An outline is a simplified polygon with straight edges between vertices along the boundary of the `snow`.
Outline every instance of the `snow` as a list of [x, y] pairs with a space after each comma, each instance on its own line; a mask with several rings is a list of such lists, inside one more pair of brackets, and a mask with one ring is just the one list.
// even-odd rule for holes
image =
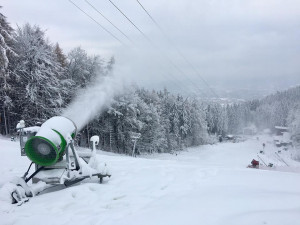
[[276, 129], [288, 130], [288, 127], [279, 126], [275, 126]]
[[24, 120], [20, 120], [16, 127], [16, 129], [20, 129], [25, 127], [25, 121]]
[[291, 142], [291, 136], [289, 132], [282, 132], [282, 141], [287, 143]]
[[37, 136], [41, 136], [46, 138], [50, 140], [54, 143], [56, 144], [60, 144], [61, 140], [60, 136], [54, 131], [56, 131], [60, 133], [65, 139], [67, 141], [69, 136], [70, 136], [75, 132], [76, 134], [76, 127], [74, 123], [69, 119], [65, 117], [59, 116], [54, 116], [43, 123], [39, 131], [36, 135]]
[[[31, 127], [27, 127], [23, 129], [23, 132], [28, 132], [32, 133], [36, 132], [37, 133], [40, 129], [42, 127], [37, 126], [33, 126]], [[21, 130], [16, 131], [18, 132]]]
[[[37, 196], [21, 206], [12, 205], [0, 200], [0, 224], [55, 224], [65, 224], [140, 225], [192, 225], [196, 224], [213, 225], [244, 225], [251, 224], [294, 225], [300, 222], [300, 163], [289, 159], [288, 155], [294, 151], [281, 153], [282, 157], [291, 165], [292, 169], [287, 167], [274, 157], [274, 153], [278, 149], [272, 145], [272, 137], [259, 137], [259, 141], [255, 138], [249, 138], [246, 142], [233, 143], [229, 142], [192, 148], [177, 154], [163, 154], [145, 155], [138, 158], [97, 151], [97, 159], [101, 162], [107, 162], [111, 170], [112, 178], [104, 180], [104, 184], [99, 184], [97, 178], [88, 179], [78, 185]], [[22, 176], [30, 162], [26, 157], [21, 157], [18, 142], [13, 142], [0, 137], [0, 174], [0, 188], [13, 176]], [[266, 143], [265, 154], [259, 154], [268, 163], [273, 162], [276, 167], [266, 170], [245, 168], [253, 158], [257, 159], [257, 153], [262, 149], [262, 143]], [[282, 170], [294, 172], [282, 172]]]
[[95, 135], [91, 137], [90, 140], [90, 141], [95, 143], [95, 145], [98, 145], [99, 141], [99, 136]]
[[92, 147], [93, 151], [95, 150], [96, 152], [96, 145], [100, 144], [99, 143], [99, 136], [95, 135], [90, 138], [90, 142], [92, 142], [92, 146], [94, 147]]

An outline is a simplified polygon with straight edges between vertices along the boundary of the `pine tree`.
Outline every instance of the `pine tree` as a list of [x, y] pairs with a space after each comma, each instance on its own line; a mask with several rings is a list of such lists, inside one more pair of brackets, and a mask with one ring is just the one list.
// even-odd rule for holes
[[88, 56], [87, 52], [80, 47], [78, 47], [72, 50], [71, 50], [68, 56], [69, 63], [67, 67], [67, 77], [73, 81], [75, 85], [75, 89], [79, 88], [83, 88], [87, 86], [87, 85], [95, 80], [96, 76], [97, 76], [104, 73], [103, 70], [103, 60], [98, 56]]
[[194, 99], [191, 104], [191, 136], [192, 140], [191, 144], [192, 146], [196, 146], [207, 143], [208, 135], [207, 128], [208, 130], [207, 124], [206, 117], [204, 109], [204, 106], [199, 103], [196, 99]]
[[160, 103], [160, 99], [155, 91], [150, 92], [143, 89], [138, 91], [139, 95], [142, 101], [138, 105], [140, 113], [138, 119], [143, 122], [143, 128], [141, 131], [142, 136], [140, 143], [143, 143], [143, 150], [150, 153], [155, 152], [167, 152], [168, 148], [167, 140], [165, 134], [164, 129], [161, 123], [160, 113], [161, 111]]
[[287, 119], [288, 125], [289, 127], [291, 132], [292, 138], [297, 146], [299, 147], [300, 143], [300, 105], [298, 102], [290, 111]]
[[46, 40], [44, 31], [43, 31], [37, 26], [33, 26], [26, 24], [22, 27], [17, 29], [16, 42], [16, 51], [18, 55], [18, 62], [14, 66], [14, 73], [16, 85], [18, 89], [17, 95], [14, 101], [20, 110], [19, 114], [20, 118], [26, 119], [29, 124], [32, 124], [39, 120], [43, 120], [55, 115], [63, 104], [63, 100], [61, 96], [61, 84], [59, 80], [62, 69], [56, 58], [52, 45]]
[[[14, 50], [14, 31], [7, 21], [5, 16], [0, 12], [0, 105], [1, 109], [0, 118], [0, 133], [9, 134], [9, 112], [13, 106], [13, 103], [11, 97], [13, 91], [11, 85], [11, 73], [10, 62], [15, 59], [17, 55]], [[0, 5], [0, 9], [2, 8]]]
[[112, 56], [108, 62], [106, 66], [106, 74], [108, 74], [112, 72], [115, 62], [115, 58]]
[[60, 64], [61, 67], [64, 68], [68, 65], [67, 58], [63, 52], [63, 51], [60, 47], [58, 43], [56, 43], [54, 49], [54, 51], [56, 55], [57, 60]]
[[166, 88], [165, 88], [163, 92], [160, 92], [158, 96], [159, 96], [161, 100], [160, 101], [159, 114], [160, 112], [160, 123], [162, 127], [162, 135], [164, 139], [164, 152], [169, 152], [173, 149], [172, 144], [171, 133], [171, 129], [170, 112], [172, 104], [172, 98]]

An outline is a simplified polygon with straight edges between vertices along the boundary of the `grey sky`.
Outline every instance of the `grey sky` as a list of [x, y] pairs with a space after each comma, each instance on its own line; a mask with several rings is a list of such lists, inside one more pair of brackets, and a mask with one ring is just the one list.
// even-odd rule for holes
[[[280, 88], [286, 88], [300, 83], [300, 0], [199, 0], [195, 1], [177, 0], [139, 0], [164, 30], [175, 45], [194, 66], [208, 83], [217, 90], [246, 88], [274, 90]], [[2, 13], [8, 17], [8, 21], [15, 27], [26, 22], [39, 25], [47, 30], [47, 34], [52, 42], [58, 42], [66, 52], [79, 45], [92, 54], [99, 54], [105, 57], [115, 54], [117, 62], [117, 72], [140, 84], [149, 87], [159, 87], [166, 86], [170, 88], [196, 92], [201, 88], [205, 92], [209, 92], [205, 85], [172, 46], [166, 40], [135, 0], [112, 0], [155, 44], [156, 48], [150, 45], [136, 29], [106, 0], [99, 1], [88, 0], [134, 41], [135, 48], [131, 46], [124, 36], [108, 23], [83, 0], [72, 0], [106, 28], [130, 46], [122, 46], [89, 18], [81, 12], [67, 0], [2, 0], [0, 3], [3, 7]], [[172, 66], [169, 60], [176, 64], [184, 74]]]

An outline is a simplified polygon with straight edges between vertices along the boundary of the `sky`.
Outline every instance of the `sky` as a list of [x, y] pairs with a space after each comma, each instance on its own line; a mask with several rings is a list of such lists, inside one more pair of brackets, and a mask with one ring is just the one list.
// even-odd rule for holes
[[[72, 0], [76, 5], [94, 19], [97, 23], [82, 12], [68, 0], [1, 0], [2, 12], [14, 28], [27, 22], [38, 25], [44, 29], [51, 42], [58, 42], [66, 54], [73, 48], [80, 46], [90, 54], [97, 54], [106, 59], [114, 55], [116, 61], [115, 73], [126, 78], [127, 82], [133, 82], [148, 88], [161, 88], [165, 87], [180, 92], [206, 95], [212, 97], [216, 95], [222, 96], [229, 92], [244, 92], [265, 93], [300, 85], [300, 0], [204, 0], [191, 1], [181, 0], [139, 0], [158, 25], [153, 22], [136, 0]], [[111, 4], [112, 1], [134, 24], [136, 28]], [[117, 29], [100, 15], [95, 8], [113, 23]], [[111, 33], [106, 32], [103, 27]]]

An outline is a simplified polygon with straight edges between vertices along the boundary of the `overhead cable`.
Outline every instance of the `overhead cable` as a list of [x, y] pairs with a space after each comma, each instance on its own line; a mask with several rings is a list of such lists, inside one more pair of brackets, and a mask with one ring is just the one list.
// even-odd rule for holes
[[84, 1], [88, 4], [100, 15], [114, 27], [124, 36], [132, 43], [133, 43], [131, 39], [122, 31], [114, 24], [105, 16], [93, 5], [87, 0]]
[[164, 56], [171, 65], [178, 71], [183, 75], [187, 78], [186, 79], [190, 81], [192, 85], [194, 85], [198, 91], [202, 93], [203, 95], [207, 95], [203, 91], [196, 86], [194, 82], [190, 80], [188, 76], [174, 64], [166, 54], [159, 49], [143, 31], [134, 24], [132, 20], [130, 20], [128, 16], [111, 0], [107, 0], [127, 19], [142, 35], [155, 49], [159, 50], [162, 55], [164, 55]]
[[126, 45], [120, 40], [113, 34], [103, 26], [91, 16], [86, 12], [83, 10], [71, 0], [67, 0], [71, 3], [78, 9], [92, 20], [100, 27], [109, 34], [116, 40], [120, 43], [124, 45]]
[[194, 71], [202, 81], [208, 88], [213, 94], [214, 95], [218, 98], [220, 97], [216, 94], [216, 93], [210, 86], [207, 82], [199, 73], [193, 65], [182, 53], [176, 46], [173, 42], [164, 31], [158, 23], [151, 15], [142, 4], [139, 0], [136, 0], [137, 2], [141, 7], [144, 11], [149, 17], [156, 26], [158, 28], [165, 38], [169, 43], [177, 52], [185, 61]]

